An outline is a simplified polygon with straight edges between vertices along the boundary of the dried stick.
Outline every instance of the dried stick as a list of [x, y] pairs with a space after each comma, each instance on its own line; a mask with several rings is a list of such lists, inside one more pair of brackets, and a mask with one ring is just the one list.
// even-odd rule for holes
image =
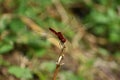
[[53, 80], [56, 80], [57, 75], [61, 66], [62, 65], [63, 65], [62, 61], [64, 57], [64, 55], [65, 45], [63, 43], [62, 47], [61, 52], [58, 59], [56, 63], [56, 68], [53, 76]]

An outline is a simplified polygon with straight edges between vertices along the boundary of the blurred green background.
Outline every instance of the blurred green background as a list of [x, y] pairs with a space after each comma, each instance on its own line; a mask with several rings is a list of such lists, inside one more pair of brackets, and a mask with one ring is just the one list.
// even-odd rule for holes
[[52, 80], [52, 79], [56, 65], [56, 61], [60, 52], [60, 48], [59, 41], [55, 35], [49, 31], [49, 27], [54, 29], [59, 32], [59, 31], [63, 33], [67, 40], [66, 44], [66, 48], [64, 60], [64, 65], [62, 65], [57, 76], [57, 80], [120, 80], [120, 0], [0, 0], [0, 80]]

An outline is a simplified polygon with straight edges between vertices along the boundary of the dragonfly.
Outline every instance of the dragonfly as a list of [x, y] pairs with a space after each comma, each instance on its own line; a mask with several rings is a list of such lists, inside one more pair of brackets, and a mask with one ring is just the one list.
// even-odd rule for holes
[[[64, 31], [61, 32], [62, 31], [58, 32], [60, 31], [57, 32], [54, 28], [48, 28], [49, 31], [46, 32], [46, 31], [37, 25], [30, 19], [25, 17], [21, 17], [22, 21], [28, 25], [29, 27], [27, 28], [33, 31], [34, 34], [35, 32], [35, 37], [37, 33], [37, 37], [39, 35], [41, 35], [41, 39], [43, 40], [47, 40], [46, 39], [52, 43], [59, 48], [61, 48], [60, 43], [58, 46], [57, 42], [58, 42], [55, 38], [51, 38], [54, 37], [50, 34], [49, 33], [50, 30], [53, 34], [57, 35], [55, 36], [59, 38], [58, 39], [62, 45], [65, 44], [69, 46], [70, 46], [71, 49], [71, 43], [64, 37], [62, 33]], [[68, 28], [67, 26], [64, 30], [65, 31], [69, 29]]]
[[66, 41], [66, 39], [61, 32], [58, 32], [51, 28], [49, 28], [50, 31], [56, 35], [62, 44], [64, 44]]
[[[65, 52], [69, 52], [73, 48], [71, 42], [69, 40], [67, 40], [67, 38], [63, 34], [61, 31], [57, 31], [54, 28], [51, 28], [51, 27], [48, 28], [50, 32], [52, 32], [57, 38], [58, 39], [58, 42], [59, 44], [56, 45], [58, 48], [62, 49], [64, 46], [66, 49], [65, 49]], [[49, 36], [48, 40], [50, 40], [50, 37], [51, 37], [51, 41], [52, 41], [52, 39], [55, 39], [51, 37], [51, 35]], [[54, 42], [54, 41], [53, 42]]]

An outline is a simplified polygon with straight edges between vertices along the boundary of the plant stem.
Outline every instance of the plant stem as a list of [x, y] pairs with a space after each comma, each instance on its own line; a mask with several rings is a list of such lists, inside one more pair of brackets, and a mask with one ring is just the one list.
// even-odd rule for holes
[[62, 45], [61, 53], [60, 54], [56, 64], [56, 68], [53, 76], [53, 80], [56, 80], [57, 75], [62, 64], [63, 64], [62, 61], [64, 57], [64, 52], [63, 54], [65, 47], [65, 45]]

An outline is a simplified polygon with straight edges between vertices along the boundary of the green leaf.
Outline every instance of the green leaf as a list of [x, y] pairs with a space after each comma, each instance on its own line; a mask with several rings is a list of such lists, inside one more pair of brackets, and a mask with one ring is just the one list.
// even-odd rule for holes
[[14, 48], [14, 46], [10, 43], [0, 43], [0, 54], [2, 54], [8, 52]]
[[99, 23], [108, 23], [109, 20], [107, 16], [102, 13], [95, 11], [93, 11], [91, 15], [91, 18], [93, 18], [94, 22]]
[[114, 42], [117, 43], [115, 42], [120, 42], [120, 35], [115, 32], [111, 32], [109, 38], [110, 41], [114, 43]]
[[23, 22], [20, 20], [16, 18], [15, 20], [14, 18], [10, 24], [10, 28], [13, 32], [17, 33], [22, 32], [26, 30], [26, 28]]
[[36, 50], [36, 55], [39, 57], [41, 57], [45, 54], [46, 50], [47, 49], [39, 49], [41, 50]]
[[69, 71], [67, 72], [63, 72], [62, 71], [61, 76], [62, 74], [65, 79], [63, 80], [85, 80], [81, 77], [77, 77], [79, 76], [73, 74], [73, 73]]
[[19, 0], [19, 5], [17, 10], [19, 11], [16, 11], [20, 14], [24, 15], [25, 12], [28, 6], [27, 3], [29, 1], [25, 0]]
[[27, 68], [22, 68], [15, 66], [11, 66], [10, 68], [9, 66], [8, 72], [13, 75], [17, 77], [17, 78], [30, 79], [32, 78], [32, 74], [30, 70]]
[[99, 48], [99, 53], [104, 56], [108, 56], [108, 52], [109, 53], [106, 49], [102, 48]]
[[45, 62], [43, 63], [42, 63], [40, 67], [41, 69], [49, 72], [53, 72], [55, 68], [55, 63], [53, 62]]
[[116, 12], [112, 9], [111, 8], [107, 10], [109, 11], [107, 13], [109, 18], [113, 20], [114, 20], [118, 17], [117, 16]]

